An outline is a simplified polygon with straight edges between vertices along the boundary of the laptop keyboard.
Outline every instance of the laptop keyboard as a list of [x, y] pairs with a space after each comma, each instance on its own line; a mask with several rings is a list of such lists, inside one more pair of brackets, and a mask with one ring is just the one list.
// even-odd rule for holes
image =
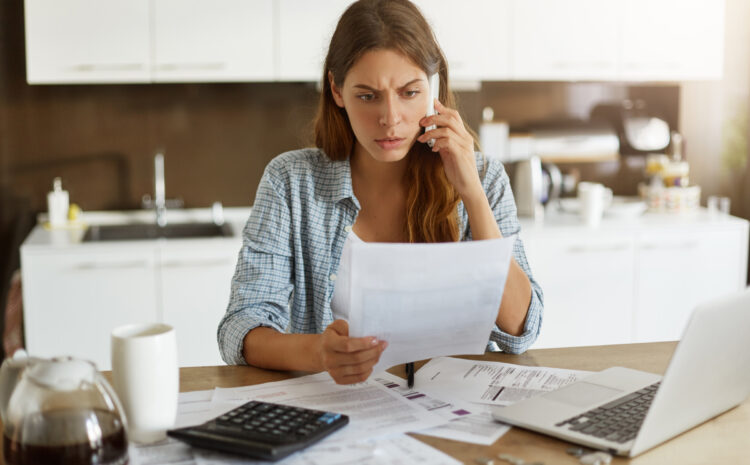
[[647, 387], [601, 406], [556, 424], [556, 426], [561, 427], [568, 425], [568, 430], [574, 431], [619, 443], [624, 443], [635, 438], [661, 382], [658, 382]]

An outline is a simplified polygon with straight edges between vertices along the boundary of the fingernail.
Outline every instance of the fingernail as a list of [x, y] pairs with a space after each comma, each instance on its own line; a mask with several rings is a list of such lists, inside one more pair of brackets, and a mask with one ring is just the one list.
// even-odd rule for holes
[[375, 344], [376, 346], [379, 342], [377, 338], [373, 338], [371, 341], [371, 345], [375, 346]]

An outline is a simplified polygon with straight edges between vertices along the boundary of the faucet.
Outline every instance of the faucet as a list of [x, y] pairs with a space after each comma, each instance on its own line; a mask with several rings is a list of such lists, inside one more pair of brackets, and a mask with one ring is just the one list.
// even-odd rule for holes
[[164, 165], [164, 156], [162, 152], [157, 152], [154, 158], [154, 179], [155, 183], [154, 198], [154, 206], [156, 214], [156, 222], [158, 226], [163, 227], [167, 225], [167, 213], [165, 188]]

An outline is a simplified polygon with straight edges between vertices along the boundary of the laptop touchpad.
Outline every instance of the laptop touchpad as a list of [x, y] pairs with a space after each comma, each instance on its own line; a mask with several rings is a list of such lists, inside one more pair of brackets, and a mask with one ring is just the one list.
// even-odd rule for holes
[[614, 398], [624, 391], [616, 389], [586, 382], [579, 382], [545, 394], [546, 398], [564, 403], [582, 407], [599, 403], [606, 400]]

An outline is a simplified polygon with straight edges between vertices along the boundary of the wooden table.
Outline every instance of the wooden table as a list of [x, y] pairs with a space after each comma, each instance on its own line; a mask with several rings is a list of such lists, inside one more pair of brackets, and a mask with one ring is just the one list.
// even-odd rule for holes
[[[740, 406], [681, 435], [631, 460], [620, 458], [613, 460], [613, 464], [655, 465], [729, 463], [750, 463], [750, 402], [746, 401]], [[662, 343], [635, 344], [557, 349], [531, 350], [521, 355], [490, 353], [480, 356], [464, 358], [512, 363], [530, 366], [541, 366], [596, 371], [612, 366], [623, 366], [661, 374], [665, 371], [676, 345], [673, 341]], [[512, 429], [491, 446], [483, 446], [415, 434], [411, 435], [467, 464], [474, 464], [477, 457], [495, 457], [500, 453], [508, 453], [529, 462], [541, 461], [548, 465], [580, 463], [577, 458], [567, 455], [565, 451], [572, 444], [516, 428]], [[276, 381], [300, 375], [299, 373], [275, 372], [250, 367], [223, 366], [215, 367], [182, 368], [180, 384], [182, 391], [203, 390], [217, 386], [230, 387]], [[390, 371], [399, 376], [404, 376], [403, 367], [396, 367]]]
[[[681, 435], [631, 460], [616, 457], [612, 464], [657, 465], [702, 465], [714, 463], [750, 464], [750, 403], [747, 399], [740, 406]], [[623, 366], [663, 374], [676, 346], [674, 342], [537, 350], [531, 350], [521, 355], [494, 353], [464, 358], [511, 363], [530, 366], [541, 366], [596, 371], [612, 366]], [[475, 459], [481, 457], [496, 458], [499, 453], [507, 453], [530, 462], [542, 462], [548, 465], [578, 464], [578, 458], [567, 455], [565, 451], [572, 444], [516, 428], [512, 429], [489, 447], [416, 434], [412, 436], [468, 464], [476, 464]], [[182, 392], [223, 387], [233, 387], [281, 380], [302, 375], [302, 373], [278, 372], [243, 366], [188, 367], [180, 369], [180, 388]], [[404, 377], [403, 366], [392, 368], [392, 373]], [[499, 465], [506, 463], [496, 460]], [[419, 362], [417, 368], [425, 363]]]

